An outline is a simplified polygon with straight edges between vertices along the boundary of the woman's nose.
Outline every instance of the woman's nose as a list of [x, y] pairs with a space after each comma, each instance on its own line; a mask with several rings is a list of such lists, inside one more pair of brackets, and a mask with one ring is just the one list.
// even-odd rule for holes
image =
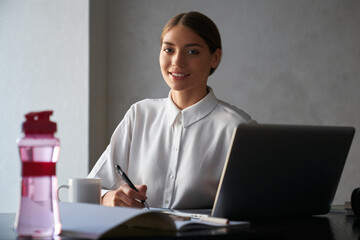
[[185, 56], [181, 52], [177, 52], [177, 53], [173, 55], [172, 61], [172, 65], [175, 66], [181, 67], [185, 67], [186, 63]]

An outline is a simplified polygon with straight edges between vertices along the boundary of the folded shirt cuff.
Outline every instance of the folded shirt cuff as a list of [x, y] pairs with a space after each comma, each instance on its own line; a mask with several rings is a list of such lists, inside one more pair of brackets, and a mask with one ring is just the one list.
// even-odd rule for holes
[[109, 191], [111, 190], [105, 189], [101, 189], [101, 197], [102, 197]]

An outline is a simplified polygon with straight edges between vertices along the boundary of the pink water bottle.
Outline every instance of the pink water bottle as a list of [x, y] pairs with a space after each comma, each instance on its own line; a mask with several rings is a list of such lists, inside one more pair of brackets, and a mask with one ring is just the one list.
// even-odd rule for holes
[[57, 129], [56, 123], [49, 120], [52, 111], [43, 111], [41, 112], [31, 112], [25, 115], [26, 119], [22, 126], [24, 136], [17, 140], [22, 164], [21, 199], [15, 222], [15, 228], [18, 236], [27, 237], [51, 237], [60, 234], [61, 228], [57, 198], [56, 161], [57, 163], [60, 147], [60, 141], [53, 136]]

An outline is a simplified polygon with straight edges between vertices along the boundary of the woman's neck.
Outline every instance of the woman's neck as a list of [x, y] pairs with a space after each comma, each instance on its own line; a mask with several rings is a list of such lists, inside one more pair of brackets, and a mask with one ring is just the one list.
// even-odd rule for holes
[[181, 110], [182, 110], [198, 102], [205, 97], [208, 93], [209, 92], [207, 88], [205, 88], [205, 89], [201, 91], [197, 90], [195, 92], [188, 90], [190, 91], [177, 91], [172, 89], [171, 92], [171, 96], [172, 100], [177, 107]]

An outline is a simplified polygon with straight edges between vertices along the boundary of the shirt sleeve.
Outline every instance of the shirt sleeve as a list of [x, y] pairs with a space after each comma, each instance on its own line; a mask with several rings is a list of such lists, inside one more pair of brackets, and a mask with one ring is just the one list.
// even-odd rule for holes
[[119, 124], [115, 130], [112, 136], [109, 144], [98, 160], [88, 176], [88, 178], [100, 178], [102, 187], [102, 196], [109, 190], [115, 190], [121, 186], [123, 182], [119, 175], [115, 171], [115, 165], [118, 164], [127, 172], [128, 165], [129, 153], [131, 144], [132, 128], [131, 120], [133, 119], [133, 112], [131, 107], [130, 109], [126, 114], [123, 120]]

